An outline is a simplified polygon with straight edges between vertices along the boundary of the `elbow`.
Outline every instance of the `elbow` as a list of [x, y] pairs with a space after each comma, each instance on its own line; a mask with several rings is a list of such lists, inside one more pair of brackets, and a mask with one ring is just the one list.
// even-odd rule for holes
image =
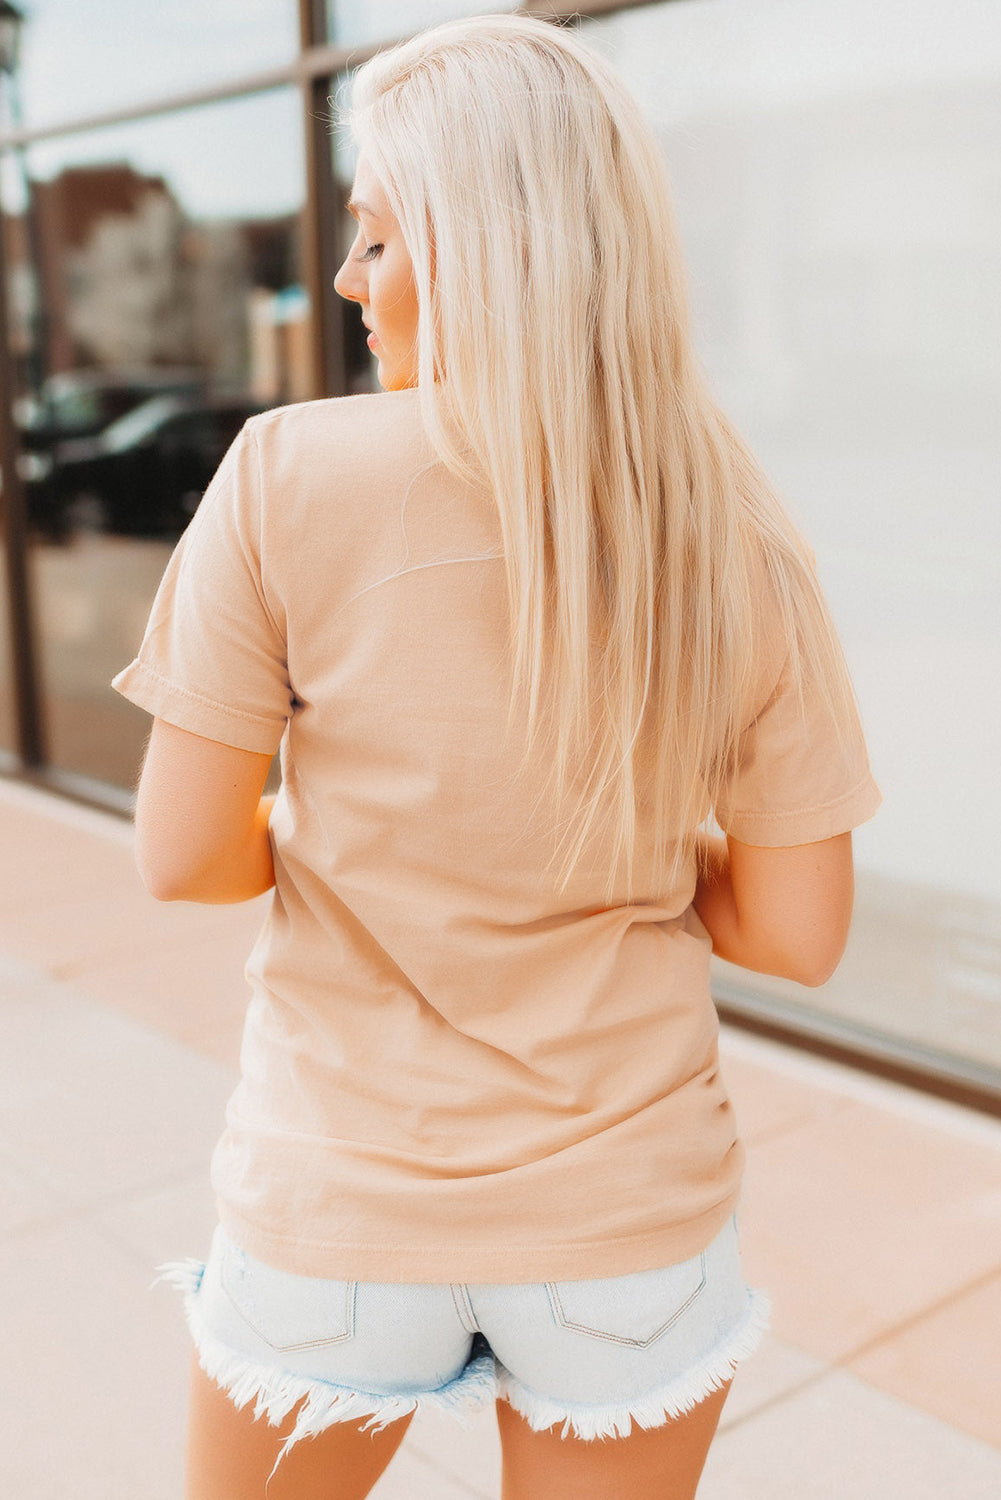
[[183, 880], [171, 872], [141, 865], [138, 866], [141, 880], [148, 894], [159, 902], [170, 902], [186, 899], [186, 888]]
[[142, 883], [149, 895], [159, 902], [169, 902], [198, 900], [198, 891], [213, 866], [215, 851], [204, 843], [180, 836], [176, 828], [170, 828], [165, 834], [163, 827], [140, 815], [140, 808], [135, 821], [134, 860]]
[[161, 886], [144, 882], [148, 893], [159, 902], [170, 902], [189, 899], [186, 892], [182, 889], [170, 885]]
[[827, 966], [807, 968], [800, 972], [789, 976], [802, 986], [813, 988], [821, 987], [831, 978], [837, 967], [837, 963]]
[[826, 930], [773, 932], [767, 936], [759, 934], [755, 947], [755, 956], [747, 966], [812, 989], [828, 982], [838, 967], [847, 943], [847, 928], [840, 925]]
[[846, 939], [841, 939], [835, 943], [815, 949], [805, 946], [792, 955], [784, 976], [805, 987], [818, 988], [829, 981], [839, 966], [846, 944]]
[[149, 895], [159, 902], [170, 902], [189, 899], [192, 886], [192, 872], [175, 861], [171, 861], [146, 849], [138, 839], [135, 851], [135, 862], [142, 883]]

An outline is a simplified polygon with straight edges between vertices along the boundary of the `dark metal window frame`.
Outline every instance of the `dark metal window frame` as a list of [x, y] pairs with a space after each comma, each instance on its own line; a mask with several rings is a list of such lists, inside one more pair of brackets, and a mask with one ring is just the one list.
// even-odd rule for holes
[[[397, 39], [348, 48], [328, 42], [325, 0], [298, 0], [300, 53], [283, 66], [196, 90], [149, 99], [128, 108], [0, 133], [0, 153], [22, 151], [33, 143], [293, 86], [300, 92], [305, 149], [306, 191], [303, 212], [304, 275], [312, 309], [310, 357], [315, 395], [342, 395], [347, 387], [343, 306], [333, 292], [333, 276], [339, 264], [336, 227], [338, 214], [330, 165], [328, 98], [334, 79]], [[123, 789], [50, 766], [45, 751], [44, 711], [30, 575], [27, 563], [28, 537], [24, 497], [17, 468], [18, 435], [7, 393], [13, 388], [7, 324], [6, 267], [0, 234], [0, 516], [5, 544], [18, 754], [0, 751], [0, 773], [130, 818], [135, 798]], [[745, 987], [714, 981], [713, 995], [721, 1019], [740, 1028], [1001, 1117], [1001, 1084], [993, 1071], [823, 1013], [757, 992], [750, 978]], [[564, 25], [670, 0], [578, 0], [578, 4], [554, 3], [522, 4], [517, 11]]]

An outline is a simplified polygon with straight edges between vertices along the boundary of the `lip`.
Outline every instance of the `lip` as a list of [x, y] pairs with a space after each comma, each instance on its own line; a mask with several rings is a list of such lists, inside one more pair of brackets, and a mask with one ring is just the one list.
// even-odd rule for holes
[[374, 331], [371, 330], [366, 341], [369, 347], [372, 348], [379, 342], [378, 338]]

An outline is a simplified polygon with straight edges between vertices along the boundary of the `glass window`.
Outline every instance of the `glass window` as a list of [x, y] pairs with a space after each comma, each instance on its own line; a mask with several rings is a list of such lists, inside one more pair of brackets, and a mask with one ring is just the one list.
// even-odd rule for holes
[[[328, 22], [331, 38], [341, 45], [359, 45], [402, 38], [405, 34], [454, 18], [516, 9], [516, 2], [480, 6], [463, 0], [328, 0]], [[358, 227], [344, 207], [353, 181], [357, 152], [347, 136], [335, 131], [330, 138], [335, 182], [336, 233], [340, 259], [346, 254]], [[353, 308], [344, 311], [345, 351], [348, 391], [378, 391], [377, 360], [368, 348], [360, 310]], [[339, 76], [331, 93], [346, 108], [351, 97], [346, 74]]]
[[[338, 130], [331, 134], [331, 158], [334, 180], [335, 233], [337, 238], [337, 258], [339, 266], [347, 254], [357, 231], [357, 223], [344, 207], [350, 194], [357, 162], [357, 150], [346, 134]], [[332, 287], [331, 293], [341, 305], [345, 343], [346, 384], [349, 392], [378, 391], [377, 359], [367, 345], [367, 331], [362, 322], [361, 308], [354, 304], [344, 304]], [[332, 93], [345, 107], [350, 96], [346, 75], [336, 78]]]
[[332, 40], [344, 45], [357, 45], [401, 38], [407, 34], [448, 20], [479, 13], [497, 13], [516, 9], [517, 0], [505, 0], [492, 4], [477, 4], [464, 0], [327, 0], [329, 32]]
[[6, 542], [0, 525], [0, 751], [13, 751], [16, 747], [16, 733], [14, 720], [11, 641], [7, 572]]
[[170, 0], [169, 5], [143, 0], [34, 0], [20, 7], [26, 12], [20, 51], [19, 86], [25, 123], [34, 127], [124, 108], [149, 98], [189, 90], [266, 70], [293, 60], [298, 50], [298, 18], [296, 0]]
[[133, 785], [150, 720], [108, 687], [111, 676], [134, 655], [162, 569], [222, 457], [249, 414], [311, 396], [309, 299], [301, 283], [300, 223], [305, 181], [299, 97], [289, 89], [33, 145], [24, 168], [9, 154], [2, 183], [11, 245], [11, 334], [19, 387], [14, 411], [21, 430], [51, 760], [58, 767], [127, 786]]
[[996, 786], [1001, 730], [993, 687], [1001, 678], [1001, 513], [995, 499], [1001, 463], [1001, 300], [996, 271], [1001, 255], [1001, 9], [972, 0], [910, 0], [906, 6], [811, 0], [791, 8], [778, 0], [649, 6], [586, 24], [584, 33], [629, 79], [661, 135], [675, 192], [701, 352], [719, 397], [741, 426], [811, 540], [854, 675], [884, 806], [854, 837], [858, 874], [855, 926], [842, 968], [823, 990], [807, 991], [720, 966], [719, 977], [1001, 1070], [1001, 859]]

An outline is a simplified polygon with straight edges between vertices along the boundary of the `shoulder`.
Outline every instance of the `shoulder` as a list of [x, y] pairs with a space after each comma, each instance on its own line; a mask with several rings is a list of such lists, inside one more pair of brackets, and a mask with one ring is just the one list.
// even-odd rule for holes
[[748, 612], [744, 634], [749, 654], [750, 718], [756, 717], [775, 693], [790, 662], [796, 660], [804, 600], [804, 586], [812, 555], [807, 545], [790, 524], [787, 536], [768, 537], [757, 529], [745, 536], [746, 593], [744, 597]]
[[353, 530], [367, 535], [387, 507], [391, 508], [417, 471], [427, 466], [428, 454], [416, 391], [360, 394], [295, 403], [257, 414], [246, 421], [242, 435], [252, 460], [261, 524], [275, 548], [285, 539], [294, 549], [303, 530], [323, 529], [336, 514], [338, 533], [346, 546]]
[[390, 392], [368, 392], [294, 403], [260, 413], [248, 419], [245, 430], [264, 451], [273, 452], [292, 446], [301, 458], [314, 446], [322, 448], [334, 443], [376, 458], [380, 439], [394, 433], [397, 446], [409, 435], [416, 440], [422, 431], [418, 393], [415, 389]]

